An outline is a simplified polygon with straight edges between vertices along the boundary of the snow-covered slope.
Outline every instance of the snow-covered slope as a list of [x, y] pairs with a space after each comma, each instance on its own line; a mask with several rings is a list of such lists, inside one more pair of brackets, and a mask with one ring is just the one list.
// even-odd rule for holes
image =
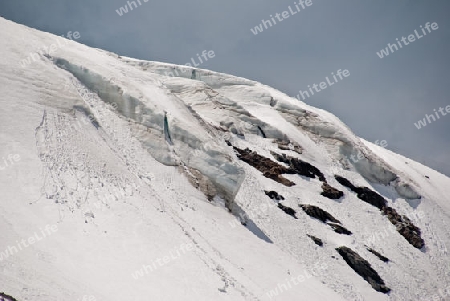
[[[338, 118], [257, 82], [211, 71], [123, 57], [19, 25], [0, 18], [0, 185], [1, 189], [0, 214], [0, 290], [20, 300], [373, 300], [431, 300], [435, 294], [442, 300], [450, 300], [450, 263], [448, 252], [450, 215], [449, 178], [420, 164], [356, 137]], [[365, 186], [387, 199], [382, 211], [392, 207], [401, 216], [407, 216], [421, 231], [424, 247], [415, 247], [396, 230], [395, 221], [334, 179], [336, 175], [344, 177], [357, 187]], [[338, 247], [348, 247], [365, 259], [384, 281], [389, 293], [378, 292], [351, 268], [337, 251]], [[314, 205], [328, 212], [353, 234], [345, 235], [334, 232], [331, 226], [307, 215], [299, 205]], [[321, 193], [324, 181], [344, 194], [338, 199], [325, 198]], [[63, 45], [50, 54], [38, 54], [38, 59], [21, 64], [29, 55], [53, 44]], [[371, 248], [390, 259], [383, 262], [366, 248]], [[271, 199], [264, 191], [275, 191], [285, 199]], [[320, 238], [324, 246], [317, 245], [308, 235]], [[281, 153], [293, 158], [278, 163]], [[346, 159], [360, 153], [365, 156], [359, 160]], [[289, 162], [303, 162], [297, 170]]]

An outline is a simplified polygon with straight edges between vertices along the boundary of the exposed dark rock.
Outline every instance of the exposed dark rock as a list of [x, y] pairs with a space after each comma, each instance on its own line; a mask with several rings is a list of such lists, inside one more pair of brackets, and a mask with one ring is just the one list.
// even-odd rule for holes
[[333, 187], [326, 183], [323, 183], [322, 186], [323, 192], [320, 194], [328, 198], [333, 199], [340, 199], [344, 194], [343, 192]]
[[287, 214], [294, 217], [296, 219], [297, 219], [296, 215], [296, 211], [293, 209], [289, 207], [285, 206], [280, 203], [278, 203], [278, 208], [279, 208]]
[[383, 208], [387, 205], [387, 201], [380, 195], [367, 187], [356, 187], [355, 193], [356, 191], [358, 198], [376, 207], [381, 210]]
[[307, 234], [307, 236], [311, 238], [314, 242], [316, 244], [320, 246], [323, 246], [323, 244], [322, 240], [314, 236]]
[[[353, 233], [344, 227], [338, 224], [342, 223], [330, 214], [322, 209], [316, 206], [299, 204], [299, 206], [303, 209], [305, 213], [312, 217], [317, 219], [325, 223], [332, 227], [335, 232], [341, 234], [350, 235]], [[329, 222], [327, 223], [327, 221], [331, 221]]]
[[300, 175], [312, 178], [318, 177], [320, 181], [325, 182], [326, 182], [326, 180], [324, 176], [320, 170], [314, 166], [300, 159], [288, 156], [285, 154], [278, 154], [274, 152], [270, 153], [275, 157], [277, 161], [285, 163], [289, 165], [291, 170], [296, 173]]
[[340, 223], [340, 221], [335, 218], [330, 214], [327, 212], [316, 206], [310, 205], [306, 205], [300, 204], [299, 207], [301, 207], [305, 213], [314, 218], [318, 219], [324, 223], [329, 220], [330, 221], [336, 223]]
[[348, 230], [344, 227], [336, 223], [332, 223], [328, 222], [327, 224], [331, 226], [336, 233], [341, 234], [348, 235], [352, 235], [352, 232]]
[[370, 252], [374, 254], [376, 256], [382, 261], [385, 262], [389, 262], [389, 259], [386, 257], [382, 255], [378, 252], [374, 250], [371, 248], [367, 248], [369, 247], [365, 248]]
[[352, 191], [356, 191], [355, 190], [356, 187], [347, 179], [343, 177], [336, 175], [335, 174], [335, 179], [342, 185], [352, 190]]
[[412, 223], [410, 219], [397, 213], [395, 209], [390, 207], [384, 207], [383, 212], [388, 218], [391, 223], [395, 226], [397, 230], [410, 244], [419, 249], [421, 249], [425, 244], [424, 240], [421, 237], [421, 230], [416, 226]]
[[270, 199], [274, 199], [280, 201], [280, 200], [284, 200], [285, 198], [281, 195], [279, 194], [275, 191], [264, 191], [266, 195], [270, 197]]
[[17, 301], [17, 299], [2, 292], [0, 292], [0, 301]]
[[277, 171], [270, 170], [263, 173], [264, 176], [273, 180], [286, 186], [290, 187], [295, 185], [295, 183], [285, 178], [278, 173], [277, 172]]
[[283, 140], [279, 139], [273, 142], [276, 143], [277, 143], [279, 149], [284, 150], [289, 150], [297, 152], [298, 154], [302, 154], [302, 150], [301, 146], [296, 143], [289, 140]]
[[356, 187], [347, 179], [341, 176], [335, 175], [335, 179], [341, 184], [349, 188], [353, 191], [357, 193], [358, 198], [380, 209], [382, 213], [386, 215], [391, 223], [395, 226], [397, 230], [410, 244], [419, 249], [420, 249], [425, 245], [424, 241], [421, 237], [421, 230], [410, 221], [406, 216], [402, 216], [396, 212], [396, 210], [388, 206], [387, 205], [387, 201], [380, 195], [367, 187]]
[[247, 148], [244, 150], [238, 148], [238, 147], [232, 146], [237, 153], [237, 157], [255, 168], [263, 173], [264, 176], [282, 184], [289, 187], [295, 185], [295, 183], [283, 177], [282, 174], [293, 173], [290, 169], [283, 166], [267, 158], [262, 156], [251, 150]]
[[390, 288], [386, 287], [385, 283], [378, 274], [371, 266], [368, 261], [367, 261], [358, 254], [349, 248], [344, 246], [336, 248], [336, 249], [350, 267], [357, 273], [362, 277], [377, 291], [384, 293], [390, 292]]
[[385, 207], [387, 203], [385, 199], [380, 195], [369, 188], [367, 187], [357, 187], [352, 184], [349, 180], [343, 177], [339, 176], [336, 175], [335, 178], [340, 184], [346, 187], [347, 187], [357, 194], [358, 198], [380, 209], [380, 210], [384, 207]]

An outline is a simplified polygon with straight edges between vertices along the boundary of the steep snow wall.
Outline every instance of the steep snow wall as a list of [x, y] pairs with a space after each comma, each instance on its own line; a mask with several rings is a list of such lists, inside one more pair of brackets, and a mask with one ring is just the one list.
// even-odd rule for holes
[[[348, 168], [348, 162], [365, 178], [372, 183], [387, 185], [393, 185], [399, 195], [407, 199], [416, 199], [421, 197], [411, 185], [407, 183], [407, 179], [400, 179], [395, 169], [390, 166], [377, 156], [368, 148], [355, 136], [351, 132], [346, 126], [335, 123], [328, 122], [318, 114], [284, 102], [278, 102], [275, 108], [281, 112], [289, 122], [309, 132], [314, 140], [324, 143], [334, 150], [335, 156], [342, 162], [343, 166]], [[352, 156], [357, 157], [361, 153], [363, 158], [355, 161], [349, 160]]]
[[[90, 90], [96, 93], [105, 102], [116, 108], [118, 113], [130, 121], [134, 123], [134, 127], [144, 126], [148, 130], [142, 131], [138, 137], [151, 155], [160, 162], [167, 165], [184, 165], [198, 171], [209, 179], [215, 186], [218, 194], [222, 196], [230, 203], [236, 194], [243, 180], [244, 174], [243, 170], [230, 159], [229, 153], [224, 143], [215, 145], [214, 149], [204, 147], [208, 140], [208, 133], [195, 131], [191, 131], [188, 125], [168, 114], [153, 101], [151, 107], [145, 98], [138, 98], [125, 91], [120, 87], [106, 79], [101, 75], [81, 66], [75, 65], [62, 58], [55, 58], [54, 61], [57, 66], [68, 71]], [[166, 135], [170, 131], [170, 139], [173, 145], [166, 143]], [[170, 96], [169, 100], [182, 103], [173, 96]], [[190, 122], [197, 123], [193, 116]]]
[[[322, 142], [334, 150], [336, 159], [340, 161], [345, 168], [353, 168], [370, 182], [387, 186], [392, 185], [400, 196], [409, 199], [417, 199], [421, 197], [408, 179], [400, 178], [397, 171], [387, 164], [361, 143], [348, 127], [343, 124], [334, 116], [330, 117], [339, 122], [330, 122], [323, 115], [333, 115], [327, 112], [309, 110], [280, 99], [262, 86], [256, 82], [246, 79], [185, 66], [180, 66], [155, 62], [147, 62], [130, 59], [122, 59], [127, 63], [143, 70], [167, 76], [164, 85], [190, 105], [201, 114], [201, 109], [195, 107], [206, 105], [204, 101], [199, 101], [202, 96], [192, 99], [185, 99], [182, 94], [188, 89], [194, 89], [207, 95], [205, 101], [213, 101], [227, 108], [227, 113], [233, 110], [236, 114], [232, 116], [223, 115], [217, 116], [224, 130], [230, 130], [233, 134], [243, 135], [250, 133], [260, 135], [258, 127], [270, 138], [279, 139], [285, 141], [289, 140], [285, 134], [254, 117], [235, 101], [227, 97], [230, 93], [236, 93], [235, 87], [239, 86], [240, 90], [246, 90], [245, 96], [249, 99], [239, 99], [244, 102], [248, 100], [273, 107], [279, 111], [287, 121], [309, 133], [312, 139], [317, 142]], [[347, 159], [362, 153], [363, 158], [354, 162]], [[195, 79], [191, 76], [195, 70]], [[192, 79], [199, 83], [193, 83]], [[238, 123], [241, 127], [235, 127]]]

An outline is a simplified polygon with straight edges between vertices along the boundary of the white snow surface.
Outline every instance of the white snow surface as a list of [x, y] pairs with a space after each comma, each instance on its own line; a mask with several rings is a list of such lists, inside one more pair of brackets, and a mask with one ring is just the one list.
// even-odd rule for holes
[[[0, 229], [0, 290], [20, 300], [108, 300], [289, 300], [435, 300], [450, 300], [450, 262], [447, 247], [450, 241], [450, 178], [416, 162], [359, 138], [334, 115], [306, 104], [258, 82], [211, 71], [186, 67], [123, 57], [72, 41], [49, 55], [39, 55], [39, 59], [23, 66], [21, 62], [33, 52], [65, 39], [0, 18], [0, 168]], [[322, 182], [295, 175], [285, 175], [295, 186], [287, 187], [263, 176], [259, 171], [238, 159], [223, 137], [239, 148], [247, 147], [275, 161], [269, 151], [287, 154], [311, 163], [322, 171], [330, 184], [345, 193], [341, 200], [331, 200], [320, 195]], [[335, 174], [347, 177], [355, 185], [369, 187], [383, 195], [399, 213], [409, 216], [422, 231], [425, 247], [419, 250], [410, 245], [378, 209], [362, 201], [333, 178]], [[368, 261], [392, 291], [388, 294], [379, 293], [349, 267], [335, 249], [340, 246], [350, 247]], [[337, 234], [326, 225], [308, 216], [299, 208], [298, 204], [313, 204], [329, 212], [354, 234], [349, 236]], [[201, 172], [216, 195], [208, 197], [187, 180], [194, 170]], [[274, 190], [285, 197], [283, 204], [296, 210], [298, 219], [285, 215], [263, 191]], [[278, 149], [274, 139], [288, 139], [302, 147], [302, 154]], [[246, 228], [226, 207], [251, 217]], [[390, 259], [386, 264], [365, 249], [366, 244]], [[365, 158], [349, 165], [344, 158], [360, 151]], [[42, 239], [19, 249], [20, 241], [36, 235]], [[45, 225], [56, 225], [58, 230], [42, 238]], [[316, 246], [307, 234], [322, 238], [324, 247]], [[164, 133], [164, 115], [167, 119], [171, 142]], [[5, 161], [15, 153], [21, 157], [17, 162]], [[290, 279], [301, 275], [309, 275], [300, 282]], [[86, 121], [89, 114], [96, 118], [93, 122]], [[144, 273], [143, 265], [154, 265]], [[269, 296], [271, 291], [286, 287]]]

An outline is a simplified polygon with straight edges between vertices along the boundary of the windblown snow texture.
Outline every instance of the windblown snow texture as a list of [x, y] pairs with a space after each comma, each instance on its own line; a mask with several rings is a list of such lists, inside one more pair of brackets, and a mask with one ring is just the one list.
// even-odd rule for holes
[[[267, 300], [428, 300], [438, 292], [450, 292], [450, 261], [448, 253], [450, 215], [449, 178], [416, 162], [359, 138], [334, 115], [307, 105], [274, 89], [254, 81], [206, 70], [123, 57], [71, 41], [50, 55], [35, 54], [40, 58], [23, 67], [19, 66], [23, 58], [64, 38], [28, 28], [0, 18], [0, 129], [0, 159], [18, 154], [20, 160], [0, 171], [0, 225], [2, 232], [0, 243], [0, 285], [6, 299], [42, 301], [73, 300]], [[353, 186], [341, 186], [334, 175], [345, 177]], [[42, 233], [54, 224], [58, 230], [43, 239]], [[345, 158], [360, 153], [365, 157], [352, 163]], [[41, 238], [26, 246], [21, 242], [37, 236]], [[349, 251], [340, 257], [337, 249]], [[368, 188], [354, 193], [351, 188]]]

